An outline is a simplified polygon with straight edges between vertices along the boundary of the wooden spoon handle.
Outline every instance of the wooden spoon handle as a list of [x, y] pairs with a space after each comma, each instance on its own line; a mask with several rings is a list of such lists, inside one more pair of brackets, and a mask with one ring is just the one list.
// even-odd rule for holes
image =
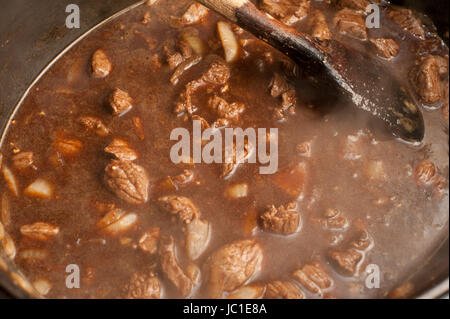
[[228, 19], [236, 23], [237, 22], [236, 13], [239, 9], [245, 5], [249, 4], [249, 0], [197, 0], [201, 3], [211, 9], [221, 14]]
[[323, 63], [325, 56], [311, 36], [300, 32], [293, 28], [289, 27], [275, 19], [262, 12], [249, 0], [197, 0], [202, 4], [222, 15], [229, 20], [235, 23], [247, 31], [276, 48], [290, 57], [295, 61], [299, 63], [303, 62], [312, 67], [315, 60], [318, 67], [323, 68]]
[[403, 88], [386, 71], [382, 64], [363, 53], [347, 48], [342, 44], [333, 40], [321, 41], [284, 24], [257, 9], [250, 0], [196, 0], [200, 3], [219, 13], [228, 19], [285, 54], [302, 67], [302, 71], [313, 76], [317, 83], [326, 84], [330, 93], [341, 92], [351, 100], [356, 107], [368, 112], [387, 123], [396, 135], [408, 141], [421, 141], [424, 135], [424, 124], [422, 115]]

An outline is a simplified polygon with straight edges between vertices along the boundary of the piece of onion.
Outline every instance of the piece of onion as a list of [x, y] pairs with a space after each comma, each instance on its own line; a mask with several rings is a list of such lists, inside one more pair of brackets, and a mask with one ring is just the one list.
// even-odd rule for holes
[[47, 181], [41, 178], [38, 178], [24, 190], [24, 194], [28, 196], [48, 199], [52, 197], [53, 195], [53, 186]]
[[33, 282], [33, 287], [43, 296], [47, 295], [51, 289], [52, 287], [51, 283], [48, 280], [44, 279], [38, 279]]
[[210, 232], [210, 227], [209, 223], [205, 220], [201, 220], [197, 218], [191, 221], [187, 226], [187, 231], [186, 244], [188, 256], [193, 260], [197, 259], [205, 250], [209, 242]]
[[225, 56], [225, 60], [230, 63], [235, 61], [238, 57], [239, 53], [239, 45], [234, 33], [229, 23], [221, 21], [217, 23], [218, 33], [223, 47]]
[[240, 288], [239, 288], [235, 291], [227, 296], [227, 299], [256, 299], [261, 298], [264, 292], [264, 286], [254, 285], [247, 285], [249, 286], [244, 286]]
[[15, 177], [12, 172], [7, 166], [3, 165], [2, 170], [3, 175], [8, 187], [15, 196], [18, 196], [19, 192], [18, 189], [18, 185]]
[[204, 49], [205, 49], [203, 41], [200, 39], [198, 35], [193, 34], [193, 32], [184, 32], [182, 36], [183, 40], [185, 40], [198, 55], [202, 55], [204, 53]]
[[137, 219], [137, 215], [134, 213], [125, 213], [123, 210], [115, 209], [107, 214], [97, 223], [97, 227], [100, 228], [102, 232], [114, 235], [124, 232], [132, 227], [136, 223]]
[[240, 184], [235, 184], [228, 187], [226, 191], [227, 196], [234, 199], [244, 198], [248, 196], [249, 189], [247, 183], [238, 183]]
[[2, 239], [3, 250], [7, 257], [11, 259], [14, 259], [16, 255], [16, 247], [13, 240], [12, 239], [9, 235], [10, 234], [5, 233], [4, 236], [3, 241]]

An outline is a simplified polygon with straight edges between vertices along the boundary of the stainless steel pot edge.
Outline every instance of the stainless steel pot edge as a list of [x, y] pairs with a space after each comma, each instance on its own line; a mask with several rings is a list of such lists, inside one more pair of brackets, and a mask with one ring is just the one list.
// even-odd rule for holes
[[[0, 137], [0, 146], [4, 141], [5, 136], [10, 125], [18, 110], [28, 95], [30, 91], [48, 70], [65, 54], [82, 40], [94, 31], [113, 20], [119, 16], [145, 3], [147, 0], [141, 0], [121, 10], [95, 25], [68, 45], [51, 60], [40, 72], [24, 92], [11, 113]], [[449, 277], [438, 283], [438, 284], [415, 297], [417, 299], [426, 299], [449, 298]], [[25, 297], [23, 290], [15, 284], [11, 282], [4, 284], [4, 280], [0, 280], [4, 289], [13, 296], [20, 297]]]
[[[9, 116], [5, 126], [4, 127], [0, 139], [0, 145], [3, 144], [6, 134], [18, 110], [28, 95], [30, 91], [48, 70], [65, 54], [82, 40], [95, 30], [108, 23], [123, 14], [145, 3], [147, 0], [141, 0], [121, 10], [95, 25], [69, 44], [50, 61], [39, 73], [22, 95]], [[22, 298], [35, 298], [40, 296], [33, 296], [35, 291], [30, 291], [26, 292], [24, 288], [19, 286], [13, 278], [11, 274], [21, 273], [10, 269], [9, 270], [9, 275], [7, 271], [6, 273], [10, 280], [9, 281], [4, 277], [0, 277], [0, 284], [2, 289], [3, 289], [12, 296]], [[5, 259], [9, 262], [8, 258], [3, 256], [3, 253], [0, 257], [0, 261], [5, 260]]]
[[30, 91], [48, 70], [65, 54], [77, 44], [86, 37], [94, 31], [113, 20], [119, 16], [145, 3], [147, 0], [141, 0], [136, 3], [129, 6], [121, 10], [104, 20], [94, 26], [84, 33], [79, 37], [72, 42], [67, 46], [50, 61], [37, 76], [32, 82], [23, 94], [11, 113], [1, 135], [0, 140], [0, 145], [2, 145], [7, 132], [10, 126], [11, 122], [15, 116], [18, 110], [28, 95]]
[[449, 278], [448, 278], [443, 281], [434, 287], [427, 291], [417, 297], [417, 299], [439, 299], [437, 298], [444, 299], [449, 299]]

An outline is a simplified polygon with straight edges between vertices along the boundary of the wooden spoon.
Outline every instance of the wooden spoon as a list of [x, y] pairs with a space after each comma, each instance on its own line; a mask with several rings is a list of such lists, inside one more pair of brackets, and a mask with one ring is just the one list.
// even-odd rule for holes
[[213, 10], [272, 46], [288, 56], [321, 83], [325, 83], [332, 91], [340, 91], [351, 100], [356, 107], [368, 112], [387, 123], [395, 135], [409, 142], [420, 142], [424, 136], [424, 122], [421, 112], [406, 92], [381, 63], [365, 54], [346, 47], [334, 40], [319, 40], [285, 25], [258, 10], [253, 3], [248, 0], [196, 0]]

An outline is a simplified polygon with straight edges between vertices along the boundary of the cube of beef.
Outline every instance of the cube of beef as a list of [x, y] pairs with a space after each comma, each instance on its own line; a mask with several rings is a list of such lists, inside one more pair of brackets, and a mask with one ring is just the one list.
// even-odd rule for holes
[[301, 269], [295, 271], [292, 276], [296, 280], [304, 287], [312, 293], [322, 296], [323, 294], [323, 290], [331, 287], [333, 283], [324, 266], [317, 262], [310, 264], [306, 265]]
[[413, 69], [411, 73], [411, 81], [421, 101], [426, 104], [434, 104], [440, 101], [444, 94], [443, 86], [441, 82], [441, 74], [440, 72], [442, 67], [439, 59], [432, 55], [429, 55], [423, 59], [418, 66]]
[[336, 13], [333, 21], [336, 28], [340, 33], [346, 35], [362, 40], [367, 40], [367, 32], [365, 20], [363, 15], [359, 12], [354, 10], [348, 9], [343, 9]]
[[266, 284], [266, 291], [264, 297], [266, 299], [304, 299], [304, 295], [297, 286], [290, 282], [286, 281], [274, 281]]
[[384, 58], [389, 59], [393, 58], [397, 56], [399, 52], [399, 47], [397, 43], [392, 39], [384, 38], [379, 38], [377, 39], [370, 39], [370, 41], [373, 45], [376, 51], [379, 56]]
[[387, 17], [404, 30], [416, 37], [423, 40], [425, 39], [425, 31], [422, 24], [421, 20], [415, 17], [412, 11], [408, 9], [390, 9], [387, 14]]
[[294, 201], [285, 206], [280, 206], [276, 209], [274, 205], [270, 206], [268, 210], [261, 215], [261, 225], [264, 230], [270, 232], [280, 234], [287, 235], [295, 233], [298, 229], [300, 224], [300, 218], [299, 214], [297, 210], [297, 205]]
[[127, 92], [122, 90], [118, 88], [116, 88], [112, 93], [109, 98], [109, 104], [112, 110], [113, 114], [113, 115], [120, 116], [124, 114], [130, 110], [132, 108], [133, 100]]
[[263, 251], [261, 245], [254, 240], [240, 240], [224, 246], [214, 253], [210, 258], [208, 262], [209, 276], [208, 288], [210, 292], [210, 297], [220, 298], [224, 292], [229, 292], [234, 290], [242, 285], [251, 277], [261, 269], [263, 257]]

